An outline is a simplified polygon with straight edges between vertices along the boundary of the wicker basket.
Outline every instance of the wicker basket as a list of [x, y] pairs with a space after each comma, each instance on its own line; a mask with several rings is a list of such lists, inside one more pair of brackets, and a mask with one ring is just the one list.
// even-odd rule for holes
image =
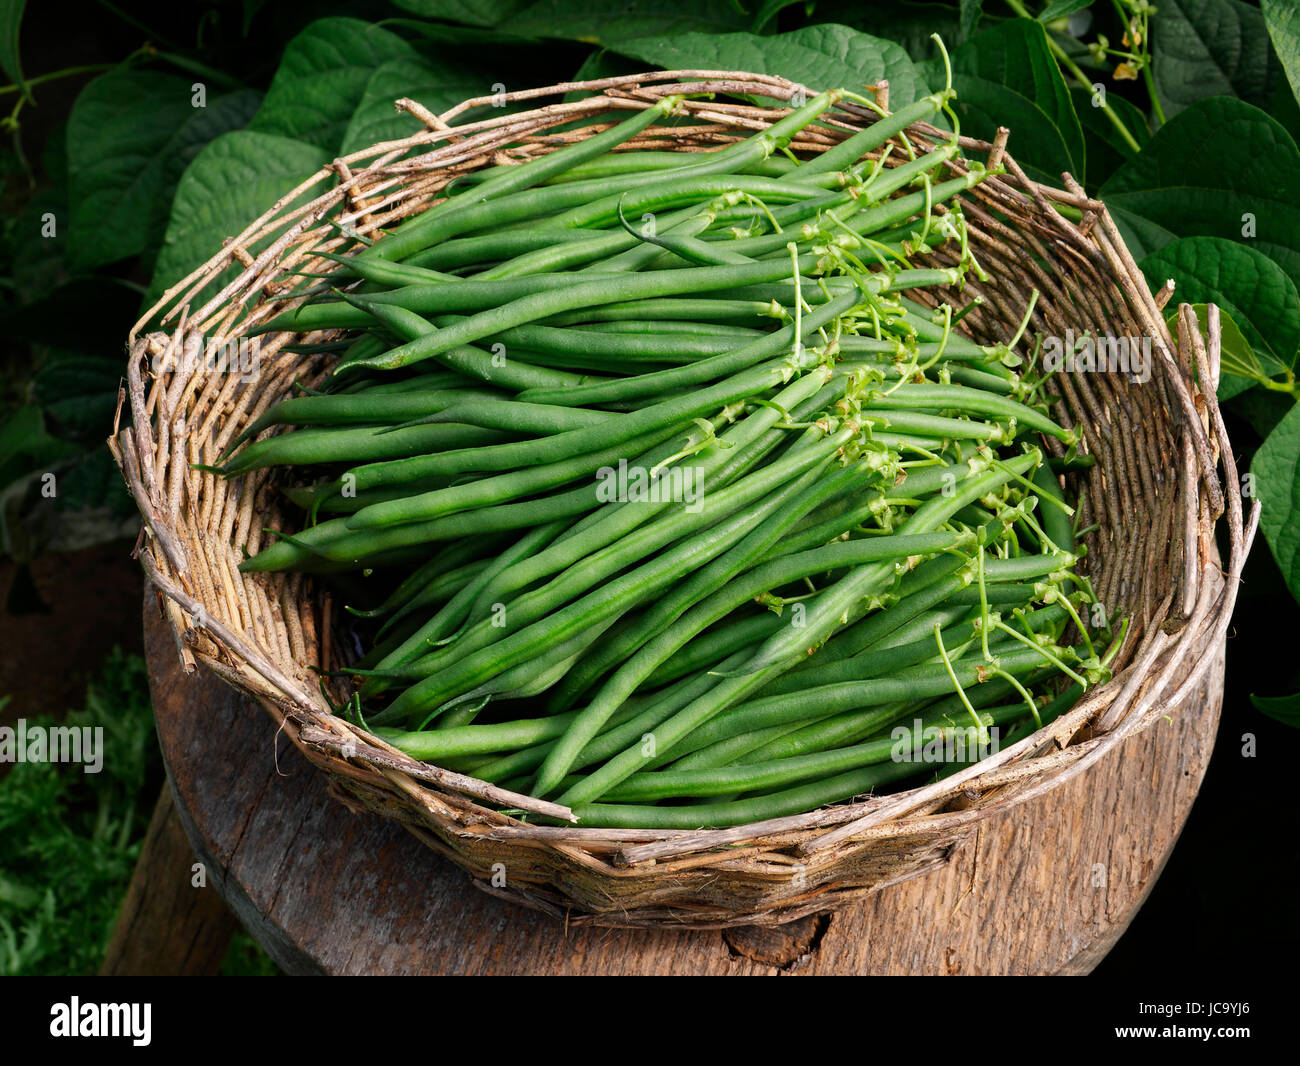
[[[1004, 165], [1006, 175], [984, 182], [962, 200], [971, 243], [990, 280], [969, 280], [961, 299], [984, 298], [961, 325], [982, 344], [1011, 336], [1034, 288], [1040, 292], [1029, 333], [1095, 330], [1153, 341], [1155, 370], [1144, 385], [1117, 374], [1059, 374], [1058, 421], [1080, 426], [1096, 464], [1068, 487], [1082, 495], [1090, 577], [1103, 604], [1132, 623], [1113, 678], [1044, 730], [937, 784], [720, 831], [638, 831], [531, 825], [496, 812], [494, 806], [563, 815], [563, 809], [418, 762], [329, 713], [312, 667], [338, 667], [343, 631], [329, 595], [307, 576], [238, 573], [242, 545], [256, 551], [283, 518], [265, 472], [227, 481], [190, 466], [213, 462], [233, 436], [300, 380], [326, 375], [329, 357], [285, 352], [286, 334], [263, 337], [257, 381], [205, 370], [204, 346], [226, 344], [291, 305], [283, 294], [300, 281], [286, 272], [333, 269], [313, 251], [347, 252], [363, 236], [426, 209], [453, 175], [546, 152], [600, 126], [564, 129], [577, 118], [603, 124], [672, 92], [718, 94], [688, 101], [690, 118], [670, 131], [652, 127], [625, 147], [705, 151], [767, 125], [788, 111], [734, 102], [740, 93], [786, 101], [805, 89], [780, 78], [733, 72], [677, 71], [552, 86], [507, 97], [514, 104], [588, 90], [583, 98], [455, 126], [450, 121], [491, 98], [468, 101], [438, 118], [408, 99], [396, 105], [424, 121], [425, 132], [341, 158], [294, 190], [167, 293], [131, 335], [127, 393], [132, 423], [109, 441], [146, 522], [138, 555], [175, 630], [187, 670], [200, 663], [261, 703], [305, 755], [332, 778], [333, 792], [344, 803], [402, 821], [419, 839], [468, 870], [483, 890], [579, 923], [630, 926], [670, 923], [704, 927], [777, 923], [829, 909], [940, 865], [982, 818], [1047, 791], [1091, 766], [1125, 738], [1179, 707], [1210, 667], [1223, 640], [1258, 514], [1243, 515], [1236, 470], [1215, 399], [1219, 360], [1217, 316], [1211, 308], [1208, 351], [1186, 306], [1174, 341], [1160, 312], [1173, 287], [1153, 298], [1104, 207], [1064, 174], [1064, 190], [1034, 184], [1007, 153], [1005, 129], [993, 144], [962, 138], [964, 152]], [[793, 148], [816, 152], [875, 119], [870, 109], [842, 103], [830, 118], [837, 131], [806, 129]], [[1229, 566], [1220, 568], [1214, 528], [1223, 518]], [[919, 123], [907, 135], [931, 144], [940, 132]], [[147, 322], [162, 322], [168, 332], [141, 333]], [[1053, 205], [1065, 205], [1080, 223], [1069, 222]], [[887, 85], [872, 88], [886, 105]]]

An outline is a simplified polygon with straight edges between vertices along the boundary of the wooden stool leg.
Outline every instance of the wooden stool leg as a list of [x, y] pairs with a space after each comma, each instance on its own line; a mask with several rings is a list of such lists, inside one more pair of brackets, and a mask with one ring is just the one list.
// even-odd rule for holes
[[104, 975], [158, 976], [213, 975], [218, 972], [237, 924], [215, 888], [192, 886], [194, 854], [174, 808], [171, 786], [169, 781], [162, 788], [100, 972]]

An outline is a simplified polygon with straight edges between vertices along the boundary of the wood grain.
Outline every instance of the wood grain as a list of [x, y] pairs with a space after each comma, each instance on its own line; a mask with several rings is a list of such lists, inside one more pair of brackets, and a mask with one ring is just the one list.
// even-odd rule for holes
[[1097, 766], [1051, 793], [984, 822], [944, 869], [885, 890], [832, 916], [806, 919], [781, 930], [710, 931], [574, 929], [476, 890], [472, 880], [395, 825], [366, 814], [353, 814], [328, 796], [326, 781], [281, 737], [266, 714], [206, 673], [184, 675], [154, 594], [146, 592], [145, 633], [159, 734], [182, 822], [212, 881], [246, 928], [288, 972], [351, 974], [1076, 974], [1089, 972], [1122, 934], [1158, 877], [1190, 810], [1212, 751], [1222, 697], [1223, 654], [1177, 717], [1126, 741]]

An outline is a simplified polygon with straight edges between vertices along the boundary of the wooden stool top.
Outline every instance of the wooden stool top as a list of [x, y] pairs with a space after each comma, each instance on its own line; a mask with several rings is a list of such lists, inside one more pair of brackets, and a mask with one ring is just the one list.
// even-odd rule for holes
[[396, 825], [367, 814], [355, 815], [327, 795], [327, 781], [281, 736], [266, 713], [204, 671], [186, 677], [152, 589], [145, 590], [145, 638], [158, 731], [181, 822], [212, 883], [252, 935], [290, 973], [372, 974], [771, 974], [783, 970], [817, 974], [1076, 974], [1089, 972], [1120, 937], [1153, 886], [1184, 824], [1210, 759], [1222, 699], [1223, 655], [1176, 717], [1127, 740], [1098, 764], [1051, 792], [982, 822], [943, 869], [882, 890], [844, 910], [776, 927], [713, 931], [570, 929], [550, 917], [509, 904], [476, 889], [472, 879]]

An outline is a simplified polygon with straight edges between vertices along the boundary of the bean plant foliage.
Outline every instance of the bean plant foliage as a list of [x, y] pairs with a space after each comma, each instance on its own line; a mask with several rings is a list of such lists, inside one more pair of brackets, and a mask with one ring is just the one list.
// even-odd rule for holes
[[[1300, 345], [1300, 8], [1291, 0], [506, 0], [368, 0], [321, 4], [201, 3], [161, 30], [118, 7], [123, 54], [88, 69], [28, 70], [23, 32], [31, 16], [22, 0], [0, 0], [0, 108], [11, 143], [1, 175], [9, 205], [0, 248], [7, 277], [0, 299], [6, 335], [35, 353], [7, 400], [10, 420], [0, 428], [0, 481], [6, 484], [0, 529], [10, 555], [32, 552], [33, 471], [86, 469], [81, 496], [62, 494], [57, 506], [107, 517], [131, 511], [99, 446], [115, 404], [123, 335], [133, 316], [280, 196], [331, 159], [368, 144], [416, 132], [416, 121], [390, 106], [396, 96], [411, 96], [436, 113], [466, 98], [573, 78], [657, 68], [738, 68], [783, 75], [818, 89], [890, 80], [892, 106], [900, 107], [942, 86], [944, 69], [930, 35], [937, 30], [948, 44], [962, 130], [981, 137], [1010, 126], [1012, 150], [1031, 176], [1054, 182], [1067, 170], [1108, 203], [1150, 284], [1176, 281], [1176, 300], [1221, 307], [1226, 338], [1220, 393], [1249, 472], [1244, 490], [1263, 501], [1262, 533], [1289, 591], [1300, 599], [1300, 389], [1295, 375]], [[43, 95], [68, 78], [81, 84], [67, 115], [40, 144], [24, 132]], [[1300, 718], [1300, 698], [1272, 695], [1257, 705], [1283, 720]], [[103, 313], [58, 314], [60, 305]]]

